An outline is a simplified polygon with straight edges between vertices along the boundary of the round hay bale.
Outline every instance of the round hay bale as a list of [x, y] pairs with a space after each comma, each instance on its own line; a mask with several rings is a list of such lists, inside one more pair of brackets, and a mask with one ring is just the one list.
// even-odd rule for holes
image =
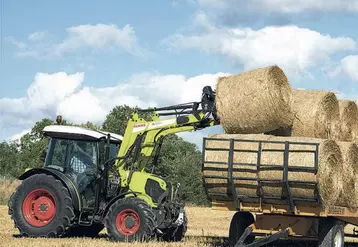
[[313, 90], [293, 90], [293, 104], [292, 106], [295, 116], [292, 127], [291, 134], [292, 136], [305, 137], [309, 137], [325, 139], [333, 139], [332, 133], [334, 128], [339, 120], [339, 104], [336, 95], [332, 92]]
[[[224, 149], [222, 150], [210, 150], [206, 151], [205, 156], [205, 161], [210, 162], [219, 162], [217, 163], [206, 163], [205, 166], [204, 175], [209, 176], [221, 176], [225, 178], [212, 178], [206, 179], [207, 186], [209, 195], [218, 194], [226, 194], [228, 190], [228, 165], [229, 154], [228, 150], [230, 146], [230, 141], [224, 140], [222, 141], [208, 141], [206, 147], [209, 148]], [[257, 181], [239, 180], [235, 180], [234, 182], [237, 189], [240, 194], [251, 196], [255, 196], [257, 193], [257, 189], [258, 185]], [[254, 169], [250, 166], [243, 166], [245, 165], [239, 167], [235, 166], [233, 170], [233, 176], [236, 177], [252, 178], [256, 179], [256, 168]], [[240, 158], [235, 153], [234, 162], [239, 162]], [[225, 165], [218, 163], [220, 162], [225, 162]]]
[[357, 134], [358, 128], [358, 109], [357, 105], [355, 101], [349, 100], [339, 100], [339, 106], [340, 114], [339, 127], [337, 127], [335, 132], [334, 135], [337, 140], [345, 142], [349, 142], [353, 141], [355, 137], [358, 133]]
[[[313, 172], [288, 170], [288, 181], [295, 181], [317, 182], [319, 195], [316, 194], [315, 186], [307, 184], [300, 184], [296, 183], [291, 185], [291, 193], [293, 198], [308, 199], [314, 199], [319, 196], [325, 206], [334, 205], [338, 199], [343, 186], [341, 170], [343, 166], [343, 161], [341, 152], [339, 147], [335, 141], [315, 138], [295, 137], [279, 137], [261, 134], [257, 135], [252, 134], [246, 135], [234, 134], [236, 135], [219, 134], [221, 135], [214, 135], [213, 138], [251, 140], [276, 141], [283, 142], [288, 141], [292, 142], [315, 143], [319, 143], [318, 170], [317, 176]], [[282, 181], [283, 177], [284, 155], [285, 143], [262, 143], [261, 161], [260, 165], [267, 165], [257, 170], [256, 166], [250, 168], [250, 173], [246, 170], [238, 175], [262, 179], [273, 179]], [[303, 150], [308, 152], [290, 152], [288, 159], [288, 167], [300, 167], [304, 166], [313, 168], [315, 163], [315, 155], [312, 151], [316, 150], [316, 145], [310, 145], [290, 144], [290, 150]], [[246, 167], [248, 163], [256, 165], [258, 162], [257, 153], [249, 152], [246, 150], [259, 151], [258, 142], [243, 142], [235, 141], [233, 160], [235, 168], [242, 168], [236, 163], [244, 163]], [[204, 166], [204, 176], [206, 173], [207, 161], [226, 162], [226, 165], [216, 164], [212, 165], [226, 169], [225, 174], [227, 177], [228, 151], [226, 150], [220, 151], [216, 150], [206, 151]], [[262, 186], [263, 197], [282, 197], [282, 182], [264, 182]], [[206, 148], [211, 147], [229, 149], [229, 141], [207, 140]], [[240, 183], [248, 183], [240, 180], [236, 182], [238, 190], [242, 192], [246, 192]], [[249, 196], [258, 191], [254, 187], [249, 192]], [[253, 186], [258, 186], [258, 182], [254, 181], [249, 185]], [[214, 181], [204, 181], [210, 183]], [[272, 168], [280, 168], [274, 170]]]
[[261, 133], [277, 129], [281, 127], [286, 127], [291, 125], [293, 120], [293, 115], [291, 109], [291, 88], [288, 80], [282, 69], [277, 66], [270, 66], [263, 68], [257, 69], [235, 75], [223, 77], [219, 77], [216, 87], [216, 102], [218, 115], [221, 119], [221, 123], [226, 133], [240, 134], [257, 133]]
[[342, 151], [343, 159], [343, 168], [342, 173], [344, 178], [343, 183], [343, 189], [339, 199], [336, 205], [354, 208], [358, 207], [358, 188], [356, 187], [357, 183], [358, 169], [358, 145], [354, 143], [350, 142], [338, 142], [339, 147]]

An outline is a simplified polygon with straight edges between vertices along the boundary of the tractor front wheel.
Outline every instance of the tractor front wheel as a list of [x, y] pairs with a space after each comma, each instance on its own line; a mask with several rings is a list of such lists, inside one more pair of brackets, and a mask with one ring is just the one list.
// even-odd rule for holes
[[107, 214], [105, 221], [105, 225], [110, 239], [114, 241], [126, 241], [130, 242], [135, 241], [146, 241], [154, 235], [155, 216], [150, 206], [143, 200], [138, 198], [131, 197], [127, 198], [120, 199], [113, 204], [110, 208]]
[[62, 236], [71, 226], [75, 217], [72, 200], [66, 187], [58, 180], [52, 176], [44, 174], [36, 174], [24, 180], [11, 197], [8, 204], [9, 210], [9, 214], [14, 222], [16, 228], [18, 228], [21, 236], [38, 237], [55, 237]]

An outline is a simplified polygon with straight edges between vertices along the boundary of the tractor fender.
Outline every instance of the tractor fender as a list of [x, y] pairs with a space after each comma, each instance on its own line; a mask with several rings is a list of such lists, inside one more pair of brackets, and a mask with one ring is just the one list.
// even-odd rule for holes
[[135, 193], [131, 191], [126, 191], [128, 192], [121, 193], [111, 199], [107, 204], [104, 211], [103, 210], [102, 219], [104, 219], [105, 218], [110, 207], [118, 200], [123, 198], [127, 195], [132, 194], [132, 196], [137, 197], [136, 193]]
[[54, 169], [46, 168], [35, 168], [28, 170], [24, 173], [17, 179], [22, 180], [23, 180], [33, 175], [38, 174], [44, 173], [45, 174], [54, 176], [57, 179], [62, 182], [62, 183], [68, 190], [73, 201], [73, 204], [75, 211], [81, 211], [82, 208], [81, 201], [79, 194], [76, 187], [72, 181], [66, 176], [61, 172]]

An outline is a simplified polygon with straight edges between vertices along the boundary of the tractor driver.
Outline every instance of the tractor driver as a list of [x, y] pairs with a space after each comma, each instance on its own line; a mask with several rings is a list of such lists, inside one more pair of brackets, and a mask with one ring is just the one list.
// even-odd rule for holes
[[75, 174], [75, 180], [78, 186], [80, 194], [86, 187], [94, 178], [95, 173], [96, 169], [96, 165], [92, 160], [91, 156], [86, 152], [88, 148], [92, 148], [92, 146], [88, 147], [87, 148], [88, 143], [80, 141], [73, 143], [72, 151], [71, 153], [72, 157], [70, 161], [70, 166]]

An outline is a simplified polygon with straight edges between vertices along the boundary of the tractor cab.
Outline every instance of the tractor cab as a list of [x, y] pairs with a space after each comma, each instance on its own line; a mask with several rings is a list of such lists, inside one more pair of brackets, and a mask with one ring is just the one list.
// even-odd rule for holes
[[43, 131], [44, 135], [50, 138], [49, 144], [44, 163], [44, 168], [57, 170], [70, 179], [77, 189], [78, 194], [81, 196], [83, 206], [89, 208], [93, 207], [95, 202], [94, 197], [96, 186], [93, 186], [96, 180], [98, 173], [100, 164], [103, 164], [105, 150], [101, 147], [108, 134], [110, 134], [109, 146], [110, 146], [107, 159], [114, 158], [117, 156], [119, 148], [123, 138], [122, 136], [112, 133], [90, 130], [85, 128], [61, 125], [52, 125], [44, 128]]

